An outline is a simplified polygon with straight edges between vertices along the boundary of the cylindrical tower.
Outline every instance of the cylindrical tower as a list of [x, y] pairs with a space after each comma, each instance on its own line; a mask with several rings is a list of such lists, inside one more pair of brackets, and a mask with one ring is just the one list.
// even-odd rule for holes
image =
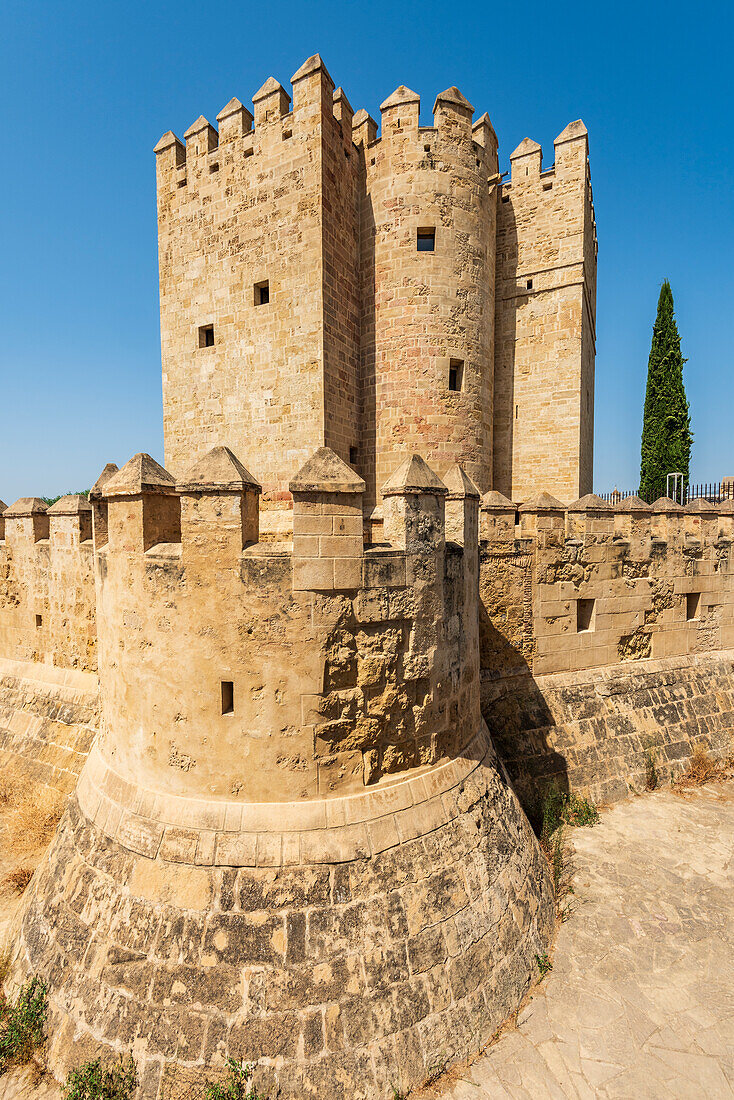
[[363, 470], [370, 490], [376, 494], [407, 451], [416, 450], [441, 474], [459, 462], [484, 492], [491, 487], [492, 451], [494, 307], [497, 139], [486, 114], [472, 127], [473, 108], [455, 86], [436, 97], [433, 127], [419, 127], [419, 96], [402, 86], [382, 104], [382, 132], [379, 140], [369, 142], [370, 131], [356, 115], [355, 141], [362, 144], [365, 162], [365, 184], [362, 207], [362, 292]]

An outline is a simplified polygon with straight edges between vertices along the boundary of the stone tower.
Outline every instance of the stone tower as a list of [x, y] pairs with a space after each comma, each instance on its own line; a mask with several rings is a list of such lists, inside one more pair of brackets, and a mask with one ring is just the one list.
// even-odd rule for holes
[[591, 489], [596, 246], [584, 127], [575, 122], [558, 138], [556, 168], [541, 173], [540, 147], [526, 140], [512, 156], [512, 180], [500, 186], [495, 133], [486, 113], [474, 123], [472, 106], [455, 86], [435, 99], [433, 126], [420, 127], [420, 97], [401, 85], [381, 106], [381, 130], [363, 109], [355, 113], [316, 55], [292, 77], [293, 101], [272, 77], [253, 97], [255, 118], [236, 98], [218, 115], [219, 132], [202, 117], [185, 133], [185, 146], [169, 131], [157, 145], [157, 171], [165, 450], [167, 467], [176, 475], [218, 442], [247, 455], [263, 488], [263, 515], [274, 500], [289, 500], [288, 480], [316, 448], [327, 445], [365, 478], [365, 510], [379, 502], [379, 488], [405, 454], [417, 449], [442, 474], [459, 462], [483, 492], [494, 486], [519, 502], [540, 485], [569, 500]]
[[510, 156], [511, 178], [501, 186], [498, 208], [494, 431], [494, 488], [516, 501], [526, 500], [544, 486], [563, 501], [572, 501], [592, 490], [596, 287], [596, 232], [588, 160], [587, 128], [579, 121], [571, 123], [555, 140], [555, 165], [543, 172], [541, 146], [527, 137]]

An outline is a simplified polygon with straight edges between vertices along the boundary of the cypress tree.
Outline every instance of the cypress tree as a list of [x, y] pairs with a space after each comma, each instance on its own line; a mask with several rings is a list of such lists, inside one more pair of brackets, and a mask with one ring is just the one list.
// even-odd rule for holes
[[684, 492], [688, 485], [691, 450], [693, 437], [690, 426], [689, 407], [683, 383], [683, 365], [686, 361], [681, 355], [680, 338], [675, 320], [672, 290], [666, 278], [661, 287], [649, 358], [641, 448], [640, 495], [650, 502], [665, 494], [667, 473], [682, 472]]

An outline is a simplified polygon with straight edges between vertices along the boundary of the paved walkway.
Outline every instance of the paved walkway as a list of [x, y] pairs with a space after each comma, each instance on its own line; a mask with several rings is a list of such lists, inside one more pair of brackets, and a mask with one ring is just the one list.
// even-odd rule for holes
[[679, 795], [666, 791], [629, 801], [605, 812], [597, 828], [573, 830], [576, 874], [574, 911], [559, 932], [552, 971], [519, 1017], [518, 1025], [461, 1074], [461, 1080], [434, 1092], [445, 1100], [535, 1100], [602, 1097], [647, 1100], [682, 1098], [713, 1100], [734, 1097], [734, 782]]

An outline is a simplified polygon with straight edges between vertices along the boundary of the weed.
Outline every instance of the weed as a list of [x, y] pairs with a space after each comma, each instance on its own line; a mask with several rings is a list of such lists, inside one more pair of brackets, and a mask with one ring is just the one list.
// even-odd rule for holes
[[253, 1065], [232, 1059], [228, 1059], [226, 1064], [227, 1068], [227, 1079], [222, 1083], [207, 1083], [204, 1094], [204, 1100], [267, 1100], [264, 1096], [257, 1092], [251, 1082], [254, 1069]]
[[723, 762], [713, 760], [705, 749], [698, 747], [694, 751], [689, 761], [686, 771], [679, 776], [673, 785], [677, 788], [689, 788], [701, 786], [706, 783], [727, 778], [731, 776], [734, 765], [734, 756]]
[[45, 1041], [44, 1031], [47, 1011], [47, 991], [43, 982], [37, 977], [32, 977], [20, 990], [14, 1003], [0, 998], [0, 1074], [4, 1073], [11, 1065], [27, 1064]]
[[543, 980], [551, 971], [553, 967], [552, 961], [547, 953], [542, 954], [536, 954], [535, 958], [538, 968], [540, 976], [540, 980]]
[[33, 873], [33, 868], [22, 866], [18, 868], [6, 875], [1, 884], [7, 887], [19, 894], [23, 893], [31, 880]]
[[125, 1060], [121, 1055], [118, 1063], [105, 1065], [99, 1058], [85, 1063], [78, 1068], [70, 1071], [62, 1090], [62, 1100], [130, 1100], [138, 1084], [137, 1067], [130, 1054]]
[[577, 827], [592, 826], [599, 821], [599, 814], [597, 808], [587, 799], [573, 792], [567, 793], [562, 792], [554, 785], [547, 790], [543, 800], [541, 814], [541, 839], [548, 839], [563, 825]]
[[656, 765], [656, 752], [652, 749], [648, 749], [645, 754], [645, 766], [646, 780], [645, 787], [647, 791], [653, 791], [658, 787], [659, 781], [659, 776]]
[[392, 1096], [392, 1100], [407, 1100], [407, 1094], [398, 1089], [394, 1084], [391, 1084]]

